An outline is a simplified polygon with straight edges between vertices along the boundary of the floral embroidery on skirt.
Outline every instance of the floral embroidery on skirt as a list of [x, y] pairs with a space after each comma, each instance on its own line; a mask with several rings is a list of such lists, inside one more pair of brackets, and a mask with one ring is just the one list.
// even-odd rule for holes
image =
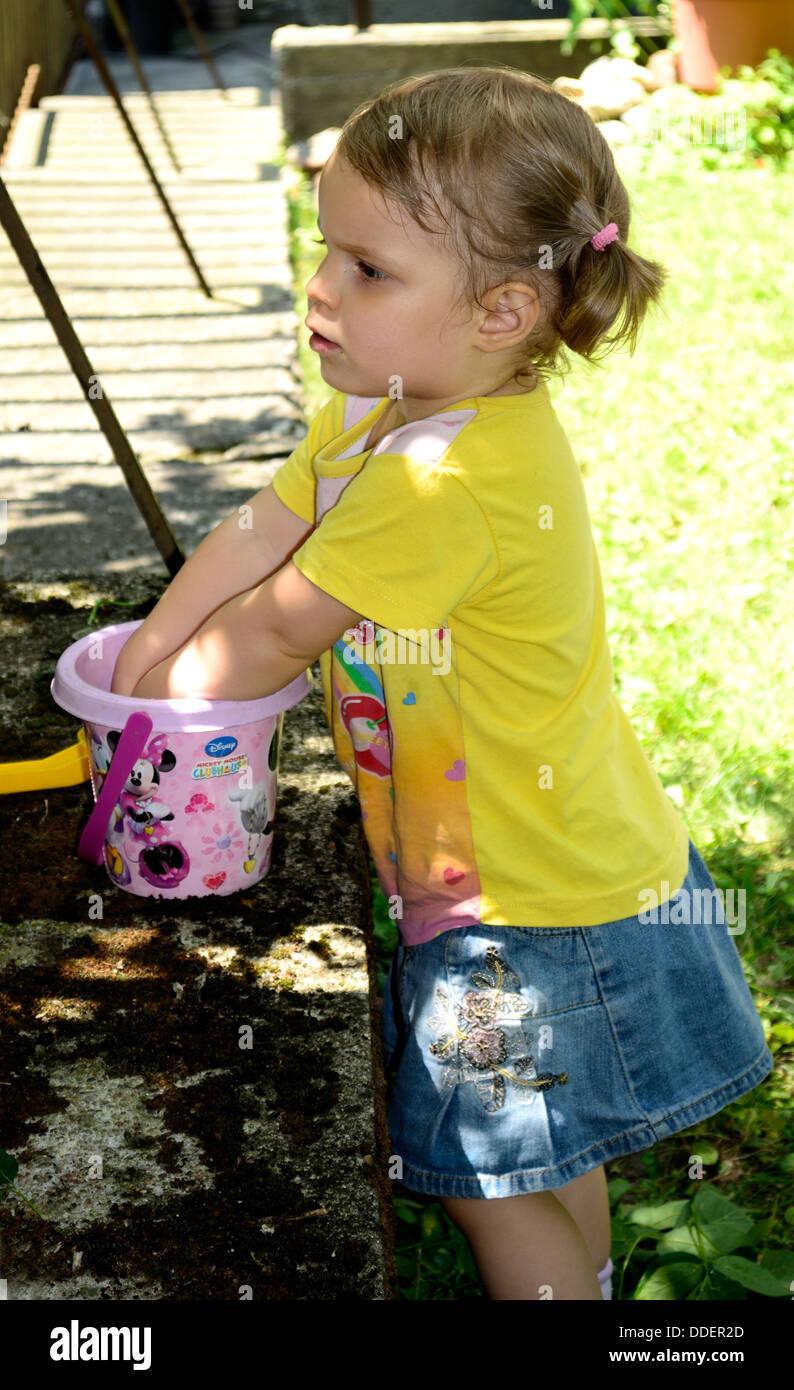
[[[507, 1080], [518, 1086], [544, 1092], [555, 1084], [564, 1085], [568, 1079], [567, 1073], [538, 1073], [530, 1051], [535, 1035], [524, 1031], [519, 1021], [532, 1007], [521, 995], [519, 978], [494, 946], [486, 951], [487, 969], [474, 969], [470, 977], [476, 989], [466, 992], [461, 1002], [454, 1001], [441, 987], [436, 989], [434, 998], [435, 1010], [429, 1021], [437, 1040], [429, 1045], [429, 1051], [446, 1069], [442, 1084], [447, 1089], [473, 1080], [476, 1092], [485, 1110], [492, 1114], [504, 1106]], [[502, 1064], [512, 1062], [510, 1069]]]

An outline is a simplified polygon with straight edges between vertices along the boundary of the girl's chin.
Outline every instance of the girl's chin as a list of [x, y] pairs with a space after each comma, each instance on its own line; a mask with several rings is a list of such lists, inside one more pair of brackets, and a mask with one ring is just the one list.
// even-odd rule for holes
[[388, 393], [389, 382], [387, 377], [380, 384], [359, 375], [355, 368], [346, 363], [341, 362], [332, 356], [324, 356], [319, 359], [320, 372], [324, 381], [347, 394], [370, 398], [382, 397]]

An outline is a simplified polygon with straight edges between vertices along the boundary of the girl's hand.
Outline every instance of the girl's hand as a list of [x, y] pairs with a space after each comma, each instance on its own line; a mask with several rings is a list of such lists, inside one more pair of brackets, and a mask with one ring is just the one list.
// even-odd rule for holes
[[114, 670], [110, 689], [112, 693], [123, 696], [131, 696], [136, 686], [150, 669], [163, 661], [162, 639], [158, 641], [156, 632], [152, 626], [147, 627], [147, 618], [127, 641], [118, 656]]
[[202, 630], [176, 652], [150, 669], [135, 685], [131, 692], [133, 697], [150, 700], [191, 698], [214, 699], [241, 699], [260, 698], [262, 693], [257, 687], [254, 694], [237, 693], [250, 688], [240, 662], [235, 662], [218, 639], [219, 633], [200, 635]]

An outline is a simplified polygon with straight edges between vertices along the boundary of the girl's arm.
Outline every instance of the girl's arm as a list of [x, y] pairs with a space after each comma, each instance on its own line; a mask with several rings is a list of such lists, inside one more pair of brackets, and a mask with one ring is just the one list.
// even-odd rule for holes
[[111, 687], [114, 694], [130, 695], [148, 671], [173, 655], [218, 608], [234, 596], [245, 593], [281, 567], [314, 527], [284, 506], [270, 484], [213, 530], [189, 557], [145, 621], [123, 647], [116, 664]]
[[179, 698], [189, 696], [220, 700], [253, 700], [273, 694], [298, 677], [349, 628], [357, 626], [363, 616], [349, 608], [309, 581], [293, 562], [288, 562], [267, 580], [218, 608], [180, 649], [149, 671], [131, 693], [138, 699]]

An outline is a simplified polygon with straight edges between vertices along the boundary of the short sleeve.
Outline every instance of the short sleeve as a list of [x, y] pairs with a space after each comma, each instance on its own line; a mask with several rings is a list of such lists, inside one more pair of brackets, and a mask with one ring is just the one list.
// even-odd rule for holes
[[304, 521], [313, 524], [316, 514], [316, 479], [313, 467], [313, 460], [318, 450], [339, 431], [340, 401], [342, 416], [344, 409], [344, 399], [336, 392], [314, 418], [306, 436], [275, 473], [272, 480], [273, 489], [280, 501]]
[[442, 626], [454, 609], [497, 577], [500, 566], [494, 538], [482, 508], [466, 486], [450, 470], [397, 454], [372, 455], [292, 558], [298, 569], [313, 583], [340, 602], [389, 630]]

